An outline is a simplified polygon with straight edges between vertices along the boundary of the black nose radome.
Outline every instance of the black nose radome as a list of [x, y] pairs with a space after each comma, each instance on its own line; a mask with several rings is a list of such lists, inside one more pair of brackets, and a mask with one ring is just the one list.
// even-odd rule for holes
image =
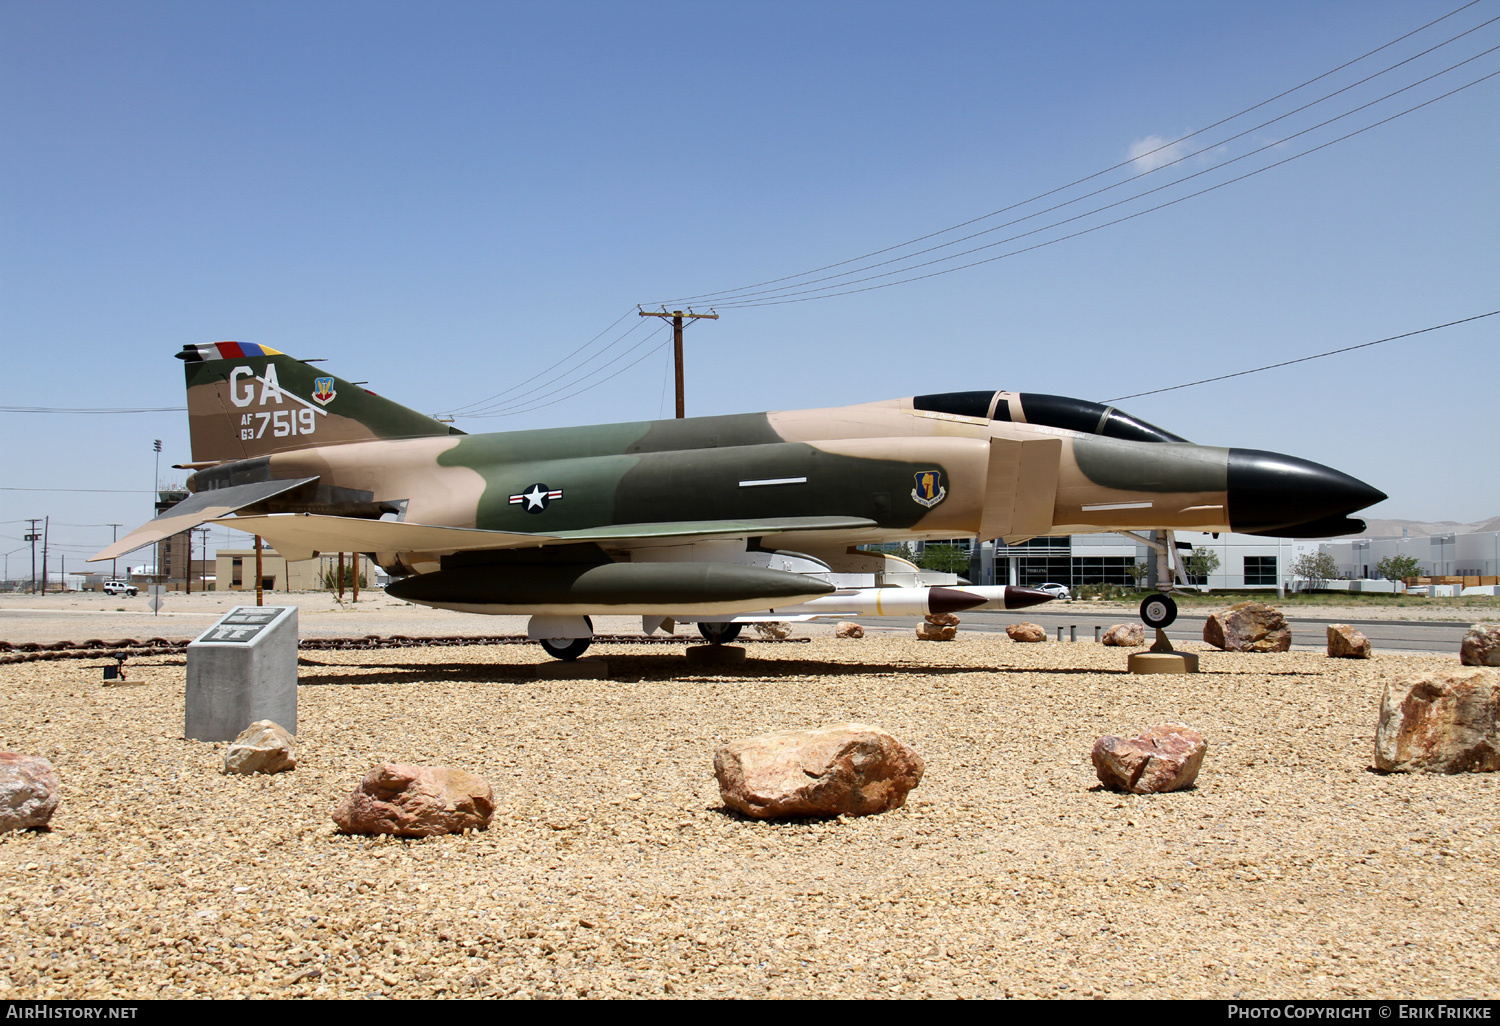
[[1323, 465], [1278, 453], [1232, 448], [1228, 458], [1228, 495], [1230, 524], [1234, 531], [1265, 532], [1316, 521], [1340, 518], [1385, 499], [1384, 493], [1353, 477]]

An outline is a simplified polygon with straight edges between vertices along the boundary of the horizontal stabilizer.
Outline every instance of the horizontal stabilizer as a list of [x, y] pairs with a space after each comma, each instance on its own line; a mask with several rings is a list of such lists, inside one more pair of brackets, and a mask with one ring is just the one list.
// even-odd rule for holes
[[195, 493], [92, 557], [89, 562], [111, 560], [144, 546], [181, 533], [240, 509], [317, 480], [317, 476], [297, 479], [273, 480], [237, 485]]
[[228, 517], [213, 522], [264, 537], [279, 553], [289, 559], [305, 559], [320, 551], [397, 552], [445, 553], [533, 547], [584, 542], [615, 542], [645, 539], [764, 536], [793, 531], [844, 530], [876, 526], [874, 521], [863, 518], [828, 516], [673, 522], [619, 525], [548, 533], [521, 533], [447, 527], [401, 522], [302, 514], [275, 514], [244, 517]]

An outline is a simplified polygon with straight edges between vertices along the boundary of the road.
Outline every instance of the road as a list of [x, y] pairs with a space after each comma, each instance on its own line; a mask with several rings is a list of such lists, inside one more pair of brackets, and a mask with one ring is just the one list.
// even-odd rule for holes
[[[1399, 651], [1429, 653], [1457, 653], [1471, 621], [1424, 621], [1333, 619], [1290, 617], [1294, 646], [1326, 647], [1326, 626], [1332, 623], [1345, 623], [1355, 627], [1369, 637], [1375, 651]], [[1058, 611], [1050, 609], [1045, 612], [1034, 609], [1011, 612], [970, 611], [961, 614], [963, 629], [985, 632], [1003, 632], [1008, 625], [1024, 621], [1037, 623], [1047, 628], [1050, 637], [1056, 639], [1058, 628], [1062, 628], [1064, 641], [1070, 636], [1070, 627], [1076, 627], [1077, 641], [1093, 643], [1096, 626], [1102, 630], [1119, 623], [1140, 623], [1134, 612], [1078, 612]], [[1202, 641], [1206, 615], [1181, 613], [1166, 633], [1173, 642]], [[866, 625], [898, 627], [911, 627], [911, 619], [860, 617], [859, 622]]]
[[[13, 642], [164, 637], [189, 639], [207, 628], [232, 606], [248, 601], [242, 593], [212, 592], [200, 595], [170, 594], [160, 616], [149, 613], [144, 596], [134, 599], [72, 594], [64, 597], [4, 597], [0, 602], [0, 640]], [[300, 635], [307, 637], [357, 637], [369, 634], [416, 636], [525, 633], [526, 617], [493, 617], [416, 607], [374, 592], [361, 596], [360, 604], [339, 605], [325, 594], [267, 595], [267, 604], [298, 604]], [[1457, 654], [1464, 633], [1473, 620], [1377, 620], [1293, 615], [1293, 645], [1323, 649], [1327, 623], [1349, 623], [1369, 636], [1376, 650]], [[1134, 610], [1069, 609], [1065, 603], [1051, 603], [1015, 612], [967, 612], [961, 615], [965, 630], [1002, 632], [1007, 625], [1027, 620], [1046, 626], [1051, 638], [1075, 625], [1079, 642], [1093, 642], [1095, 627], [1140, 622]], [[1167, 633], [1173, 641], [1201, 641], [1206, 614], [1182, 614]], [[638, 633], [640, 617], [594, 617], [595, 629], [601, 633]], [[862, 625], [912, 630], [916, 619], [860, 617]], [[820, 621], [815, 630], [832, 630], [832, 621]], [[1493, 611], [1474, 612], [1475, 619]], [[683, 626], [678, 633], [697, 631]]]

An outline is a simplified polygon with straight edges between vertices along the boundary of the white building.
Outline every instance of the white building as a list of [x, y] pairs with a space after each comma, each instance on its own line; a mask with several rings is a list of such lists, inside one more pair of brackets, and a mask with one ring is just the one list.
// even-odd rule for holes
[[[1146, 583], [1155, 583], [1156, 556], [1153, 548], [1125, 535], [1109, 533], [1033, 539], [1011, 547], [998, 540], [980, 543], [977, 562], [973, 557], [973, 543], [965, 538], [949, 542], [971, 553], [969, 579], [977, 585], [1008, 584], [1028, 586], [1051, 582], [1072, 586], [1097, 583], [1136, 584], [1131, 568], [1140, 563], [1150, 567]], [[1190, 581], [1216, 589], [1276, 590], [1279, 578], [1289, 584], [1291, 567], [1298, 556], [1317, 549], [1316, 541], [1274, 538], [1225, 532], [1216, 536], [1200, 532], [1176, 532], [1174, 537], [1183, 560], [1195, 548], [1209, 549], [1219, 557], [1219, 566], [1209, 577]]]
[[1318, 545], [1322, 552], [1332, 555], [1341, 575], [1353, 579], [1378, 578], [1377, 565], [1386, 558], [1399, 555], [1414, 557], [1421, 565], [1421, 576], [1465, 576], [1488, 577], [1500, 575], [1500, 532], [1464, 534], [1449, 533], [1417, 538], [1397, 537], [1372, 537], [1327, 541]]

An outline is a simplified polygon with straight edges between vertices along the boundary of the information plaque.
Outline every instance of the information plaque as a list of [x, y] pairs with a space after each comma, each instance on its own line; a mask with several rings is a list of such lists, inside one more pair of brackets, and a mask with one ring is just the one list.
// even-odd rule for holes
[[188, 646], [185, 709], [185, 737], [205, 741], [229, 741], [257, 720], [270, 719], [295, 735], [297, 712], [297, 606], [242, 606], [233, 608]]

